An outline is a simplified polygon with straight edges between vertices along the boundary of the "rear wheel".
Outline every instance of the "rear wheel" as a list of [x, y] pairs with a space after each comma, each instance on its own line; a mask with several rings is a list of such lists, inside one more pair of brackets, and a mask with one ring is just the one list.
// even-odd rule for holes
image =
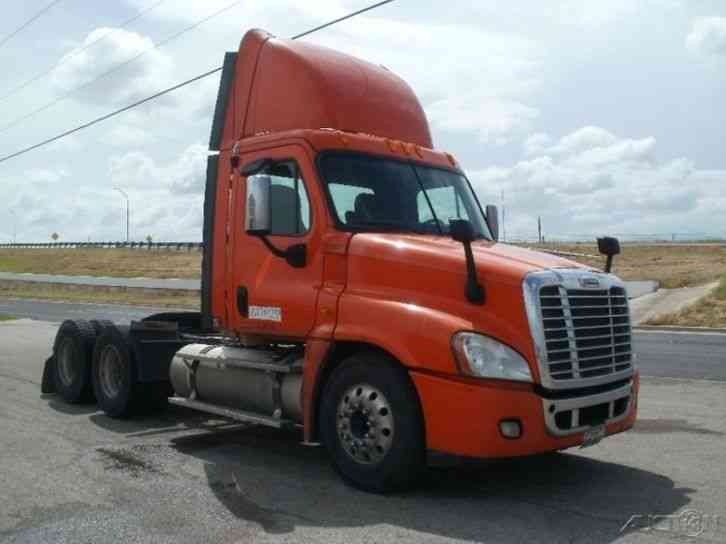
[[100, 408], [108, 415], [112, 417], [127, 417], [136, 411], [139, 399], [136, 384], [136, 372], [135, 361], [124, 336], [116, 326], [105, 326], [96, 343], [93, 358], [92, 378], [94, 391]]
[[137, 362], [128, 341], [126, 330], [118, 327], [109, 322], [101, 322], [102, 331], [96, 343], [93, 355], [92, 376], [93, 389], [100, 408], [109, 416], [119, 418], [142, 415], [158, 411], [166, 406], [168, 397], [171, 393], [170, 382], [148, 383], [137, 382]]
[[346, 481], [363, 490], [382, 493], [401, 490], [412, 486], [425, 469], [425, 442], [423, 420], [416, 391], [406, 371], [385, 355], [377, 352], [366, 352], [352, 356], [335, 369], [325, 389], [320, 414], [321, 438], [331, 456], [334, 467]]
[[93, 394], [91, 379], [91, 364], [94, 345], [96, 336], [93, 327], [85, 320], [67, 320], [62, 323], [58, 331], [54, 344], [54, 357], [55, 361], [54, 376], [55, 388], [67, 402], [76, 403], [92, 400]]

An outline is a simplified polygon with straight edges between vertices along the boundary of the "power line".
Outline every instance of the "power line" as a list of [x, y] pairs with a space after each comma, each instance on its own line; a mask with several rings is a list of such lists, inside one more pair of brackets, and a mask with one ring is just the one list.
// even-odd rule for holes
[[62, 0], [53, 0], [15, 30], [0, 40], [0, 47], [1, 47], [10, 40], [40, 17], [49, 10], [56, 4]]
[[57, 98], [34, 110], [13, 120], [13, 121], [0, 127], [0, 133], [3, 133], [22, 122], [52, 107], [76, 93], [88, 87], [102, 79], [118, 71], [152, 50], [157, 49], [171, 42], [204, 23], [241, 3], [244, 0], [235, 0], [235, 1], [173, 34], [160, 42], [149, 47], [143, 50], [132, 57], [116, 65], [89, 81], [74, 88]]
[[48, 69], [33, 76], [0, 97], [0, 102], [12, 96], [32, 83], [41, 79], [48, 75], [77, 55], [91, 47], [97, 43], [125, 28], [145, 15], [145, 14], [154, 9], [166, 0], [157, 0], [157, 1], [140, 11], [130, 18], [120, 23], [115, 27], [102, 34], [84, 45], [80, 48], [74, 50], [62, 57], [62, 59]]
[[323, 24], [317, 27], [296, 35], [291, 38], [293, 40], [303, 37], [318, 31], [354, 17], [382, 6], [393, 2], [395, 0], [384, 0], [338, 18]]
[[[96, 118], [90, 121], [35, 144], [0, 158], [1, 163], [56, 141], [106, 120], [148, 102], [221, 71], [223, 67], [220, 66], [165, 89], [145, 98]], [[344, 21], [392, 2], [396, 0], [384, 0], [357, 11], [351, 13], [302, 33], [294, 36], [290, 39], [297, 39], [340, 22]]]

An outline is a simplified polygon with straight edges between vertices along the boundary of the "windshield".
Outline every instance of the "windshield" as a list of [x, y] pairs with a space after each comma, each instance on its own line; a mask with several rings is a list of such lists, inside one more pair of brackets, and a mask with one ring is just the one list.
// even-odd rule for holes
[[450, 220], [466, 219], [470, 222], [477, 236], [492, 239], [483, 214], [467, 180], [463, 175], [451, 171], [382, 158], [360, 155], [328, 154], [321, 159], [321, 172], [328, 189], [338, 220], [343, 226], [352, 230], [380, 230], [401, 231], [448, 236]]

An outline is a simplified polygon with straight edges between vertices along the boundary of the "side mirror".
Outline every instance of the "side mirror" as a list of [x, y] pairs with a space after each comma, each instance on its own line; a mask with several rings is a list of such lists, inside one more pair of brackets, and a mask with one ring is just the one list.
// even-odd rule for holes
[[603, 237], [597, 239], [598, 249], [600, 253], [606, 256], [606, 261], [605, 272], [610, 274], [612, 267], [613, 257], [621, 252], [620, 248], [619, 239], [612, 237]]
[[245, 229], [248, 234], [262, 236], [269, 234], [271, 227], [271, 207], [270, 194], [271, 178], [266, 175], [252, 175], [246, 179]]
[[620, 248], [619, 239], [612, 237], [597, 238], [598, 248], [599, 252], [603, 255], [608, 256], [612, 256], [620, 254]]
[[474, 240], [475, 236], [473, 228], [471, 224], [468, 220], [451, 220], [449, 230], [451, 237], [456, 241], [462, 243], [469, 243]]
[[494, 240], [495, 241], [499, 241], [499, 233], [498, 210], [496, 205], [491, 205], [486, 205], [486, 218], [488, 226]]

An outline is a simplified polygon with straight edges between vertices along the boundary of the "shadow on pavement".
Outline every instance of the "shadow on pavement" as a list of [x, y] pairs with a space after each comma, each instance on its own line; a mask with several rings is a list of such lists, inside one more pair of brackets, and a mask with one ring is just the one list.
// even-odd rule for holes
[[623, 536], [623, 528], [633, 515], [654, 513], [667, 515], [677, 512], [690, 501], [688, 488], [676, 488], [671, 478], [648, 471], [571, 454], [554, 454], [500, 461], [464, 461], [432, 468], [418, 489], [406, 494], [383, 496], [372, 495], [347, 487], [330, 467], [324, 449], [300, 446], [298, 434], [251, 427], [241, 431], [220, 432], [173, 438], [171, 443], [178, 451], [202, 459], [208, 484], [220, 502], [236, 517], [257, 523], [268, 533], [288, 533], [295, 530], [358, 527], [385, 524], [442, 537], [513, 542], [531, 541], [534, 534], [544, 543], [576, 540], [608, 542]]
[[48, 399], [48, 406], [55, 411], [63, 414], [72, 415], [85, 415], [92, 414], [98, 411], [96, 403], [74, 404], [67, 403], [58, 396], [49, 394], [41, 396]]

